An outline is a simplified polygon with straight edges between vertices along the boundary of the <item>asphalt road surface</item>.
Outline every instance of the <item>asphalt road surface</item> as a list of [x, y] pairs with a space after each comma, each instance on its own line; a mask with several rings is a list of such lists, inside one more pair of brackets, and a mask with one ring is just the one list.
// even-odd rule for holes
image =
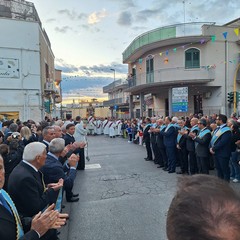
[[166, 240], [166, 235], [165, 226], [167, 211], [173, 196], [176, 190], [176, 174], [169, 174], [160, 169], [152, 162], [145, 162], [146, 152], [145, 147], [130, 143], [125, 139], [119, 138], [111, 138], [104, 136], [89, 136], [89, 153], [90, 161], [86, 163], [86, 167], [85, 171], [78, 171], [76, 181], [75, 179], [74, 193], [80, 193], [80, 201], [76, 203], [64, 203], [66, 206], [63, 212], [68, 212], [70, 216], [67, 226], [62, 229], [59, 238], [62, 240], [73, 240], [77, 239], [86, 240], [157, 240]]

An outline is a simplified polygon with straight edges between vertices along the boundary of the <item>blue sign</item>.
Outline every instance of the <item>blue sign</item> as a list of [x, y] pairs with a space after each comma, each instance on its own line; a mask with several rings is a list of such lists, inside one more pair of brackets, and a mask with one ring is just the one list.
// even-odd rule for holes
[[180, 88], [173, 88], [172, 91], [172, 111], [175, 112], [188, 112], [188, 87], [182, 87]]
[[118, 106], [116, 105], [114, 105], [114, 110], [117, 110], [118, 108]]

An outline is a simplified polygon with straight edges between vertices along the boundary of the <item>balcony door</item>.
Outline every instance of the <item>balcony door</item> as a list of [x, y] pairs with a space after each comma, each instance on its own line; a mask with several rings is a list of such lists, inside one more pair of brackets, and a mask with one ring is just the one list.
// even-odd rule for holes
[[146, 83], [153, 83], [154, 81], [154, 59], [152, 55], [149, 55], [146, 60]]

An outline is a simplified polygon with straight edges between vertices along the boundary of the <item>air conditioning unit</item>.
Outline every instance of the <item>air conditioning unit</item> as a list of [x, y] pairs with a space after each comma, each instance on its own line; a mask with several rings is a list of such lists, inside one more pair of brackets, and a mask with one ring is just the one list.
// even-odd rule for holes
[[205, 99], [209, 99], [211, 97], [212, 93], [210, 92], [207, 92], [203, 93], [203, 98]]
[[46, 82], [44, 85], [44, 91], [48, 91], [52, 92], [53, 91], [54, 92], [55, 91], [54, 87], [54, 83], [52, 82]]

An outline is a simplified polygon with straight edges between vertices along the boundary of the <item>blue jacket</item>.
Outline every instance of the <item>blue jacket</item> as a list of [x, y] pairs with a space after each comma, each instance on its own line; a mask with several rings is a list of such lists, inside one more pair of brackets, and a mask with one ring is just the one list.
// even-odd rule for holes
[[212, 149], [215, 153], [215, 156], [218, 157], [226, 158], [230, 158], [231, 152], [231, 143], [232, 133], [229, 131], [228, 131], [224, 133], [216, 140]]
[[72, 189], [76, 175], [76, 170], [74, 169], [67, 168], [67, 166], [62, 166], [61, 162], [52, 156], [48, 154], [47, 155], [47, 156], [45, 164], [40, 170], [44, 175], [44, 180], [45, 184], [53, 183], [57, 183], [58, 182], [60, 178], [64, 179], [64, 188], [67, 189]]
[[176, 146], [177, 135], [177, 131], [175, 127], [173, 126], [172, 126], [166, 131], [161, 132], [159, 133], [163, 135], [163, 139], [165, 147], [172, 147]]

